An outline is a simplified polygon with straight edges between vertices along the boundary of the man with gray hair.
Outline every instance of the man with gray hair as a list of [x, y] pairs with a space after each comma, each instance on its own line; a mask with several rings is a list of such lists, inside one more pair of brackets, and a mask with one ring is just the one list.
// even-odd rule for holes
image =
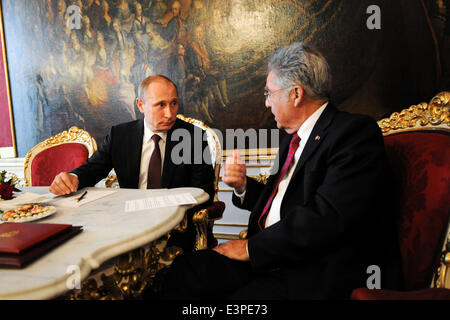
[[329, 100], [331, 88], [331, 71], [326, 59], [313, 47], [304, 43], [294, 43], [275, 51], [269, 59], [265, 93], [265, 104], [275, 116], [277, 127], [286, 131], [288, 135], [281, 143], [275, 163], [281, 164], [271, 174], [266, 185], [246, 176], [246, 166], [240, 159], [237, 150], [224, 164], [223, 182], [234, 188], [233, 203], [237, 206], [250, 211], [247, 239], [227, 241], [212, 249], [180, 256], [173, 263], [168, 273], [162, 293], [163, 298], [300, 299], [349, 299], [352, 289], [372, 284], [367, 270], [377, 265], [381, 271], [374, 286], [392, 287], [396, 282], [395, 273], [398, 254], [394, 233], [394, 219], [389, 210], [387, 187], [389, 183], [386, 176], [388, 169], [382, 134], [376, 122], [368, 116], [356, 115], [338, 111]]

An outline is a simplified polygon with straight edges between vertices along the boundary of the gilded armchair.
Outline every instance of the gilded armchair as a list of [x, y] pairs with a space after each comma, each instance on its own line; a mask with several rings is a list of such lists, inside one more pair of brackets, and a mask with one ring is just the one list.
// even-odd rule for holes
[[62, 132], [43, 141], [32, 148], [27, 154], [24, 161], [24, 174], [25, 186], [49, 186], [57, 174], [62, 171], [68, 171], [73, 169], [84, 163], [97, 149], [97, 145], [95, 139], [86, 131], [75, 126], [67, 130]]
[[450, 278], [449, 274], [450, 256], [449, 222], [450, 206], [450, 92], [441, 92], [428, 103], [422, 103], [392, 114], [389, 118], [383, 119], [378, 122], [384, 136], [385, 144], [394, 179], [398, 237], [400, 248], [403, 277], [403, 288], [398, 289], [402, 291], [360, 288], [353, 290], [352, 299], [371, 300], [450, 299]]

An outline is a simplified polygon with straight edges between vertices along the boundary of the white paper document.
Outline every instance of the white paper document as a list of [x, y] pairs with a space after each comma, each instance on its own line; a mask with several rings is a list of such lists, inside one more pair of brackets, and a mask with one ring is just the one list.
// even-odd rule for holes
[[79, 202], [78, 200], [83, 194], [85, 190], [82, 190], [73, 195], [69, 196], [56, 197], [51, 203], [51, 205], [63, 207], [75, 208], [94, 201], [117, 192], [117, 190], [94, 190], [90, 189]]
[[125, 202], [125, 212], [132, 212], [151, 209], [173, 206], [185, 205], [192, 204], [197, 204], [197, 202], [193, 196], [189, 193], [181, 193], [177, 194], [160, 196], [156, 196], [147, 198], [133, 200], [129, 200]]

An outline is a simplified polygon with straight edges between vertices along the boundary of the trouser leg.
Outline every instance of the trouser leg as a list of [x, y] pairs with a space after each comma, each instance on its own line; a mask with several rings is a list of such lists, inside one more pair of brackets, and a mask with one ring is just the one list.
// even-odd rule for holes
[[163, 281], [161, 296], [162, 299], [218, 299], [225, 298], [250, 281], [251, 275], [251, 270], [250, 263], [246, 262], [242, 262], [230, 259], [212, 250], [201, 250], [199, 251], [186, 253], [181, 255], [176, 258], [167, 272]]

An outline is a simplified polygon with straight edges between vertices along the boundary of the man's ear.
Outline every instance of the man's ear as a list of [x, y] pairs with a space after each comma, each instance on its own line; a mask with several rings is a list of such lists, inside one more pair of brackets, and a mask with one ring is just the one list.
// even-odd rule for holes
[[140, 111], [140, 112], [144, 114], [144, 105], [143, 101], [139, 98], [136, 98], [136, 103]]
[[299, 107], [303, 99], [304, 91], [302, 87], [300, 86], [295, 86], [293, 89], [293, 93], [294, 103], [295, 107]]

